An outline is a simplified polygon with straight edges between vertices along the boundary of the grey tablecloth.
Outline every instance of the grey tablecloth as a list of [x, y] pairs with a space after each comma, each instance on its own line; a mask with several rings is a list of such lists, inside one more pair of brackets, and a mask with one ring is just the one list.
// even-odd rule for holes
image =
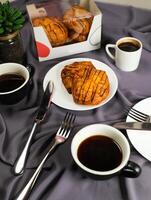
[[[151, 61], [150, 57], [151, 43], [151, 12], [131, 7], [125, 7], [106, 4], [98, 3], [99, 8], [101, 9], [103, 14], [102, 37], [102, 46], [99, 50], [72, 56], [72, 58], [81, 57], [87, 57], [99, 60], [105, 63], [111, 67], [117, 75], [119, 82], [118, 91], [112, 100], [104, 106], [90, 111], [76, 112], [77, 116], [76, 123], [71, 136], [67, 142], [63, 145], [48, 159], [40, 176], [30, 196], [30, 200], [66, 200], [64, 199], [80, 200], [84, 199], [91, 200], [150, 200], [151, 196], [150, 182], [151, 178], [151, 164], [132, 148], [132, 154], [131, 159], [139, 163], [142, 167], [142, 174], [137, 179], [124, 178], [117, 176], [107, 180], [101, 181], [94, 180], [82, 175], [77, 167], [74, 163], [70, 151], [70, 146], [73, 135], [81, 128], [90, 123], [109, 123], [127, 118], [123, 110], [123, 105], [133, 105], [137, 102], [147, 97], [151, 96], [150, 81], [151, 83]], [[0, 200], [11, 200], [19, 192], [29, 179], [34, 172], [36, 167], [47, 149], [49, 144], [66, 112], [65, 109], [52, 105], [44, 123], [39, 127], [32, 143], [25, 172], [22, 176], [15, 177], [12, 172], [12, 167], [18, 154], [22, 149], [27, 139], [32, 126], [34, 116], [40, 101], [42, 93], [42, 82], [47, 71], [57, 63], [68, 58], [57, 59], [39, 63], [37, 58], [32, 29], [26, 13], [25, 4], [27, 1], [19, 0], [13, 3], [16, 7], [20, 7], [26, 16], [26, 22], [21, 32], [27, 56], [27, 63], [33, 65], [34, 68], [33, 85], [27, 97], [21, 102], [10, 107], [0, 106], [0, 196]], [[119, 37], [128, 36], [136, 36], [142, 40], [144, 46], [140, 64], [138, 70], [130, 73], [120, 71], [106, 55], [104, 48], [105, 44], [115, 42]]]

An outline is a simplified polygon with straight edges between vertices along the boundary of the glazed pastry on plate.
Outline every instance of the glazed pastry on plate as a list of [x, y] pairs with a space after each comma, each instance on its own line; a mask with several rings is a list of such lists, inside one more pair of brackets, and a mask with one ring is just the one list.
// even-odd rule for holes
[[75, 75], [78, 77], [83, 77], [84, 74], [87, 70], [87, 72], [91, 71], [92, 67], [93, 69], [94, 67], [91, 62], [87, 61], [82, 61], [84, 62], [75, 62], [71, 64], [65, 66], [61, 73], [61, 76], [63, 83], [65, 86], [67, 90], [70, 94], [72, 93], [73, 85], [73, 79]]
[[93, 64], [89, 61], [85, 61], [81, 62], [75, 62], [69, 65], [66, 65], [62, 71], [61, 74], [62, 81], [65, 87], [70, 94], [72, 94], [75, 103], [85, 105], [96, 105], [98, 104], [108, 97], [109, 93], [110, 84], [109, 83], [108, 77], [105, 71], [99, 70], [95, 68]]

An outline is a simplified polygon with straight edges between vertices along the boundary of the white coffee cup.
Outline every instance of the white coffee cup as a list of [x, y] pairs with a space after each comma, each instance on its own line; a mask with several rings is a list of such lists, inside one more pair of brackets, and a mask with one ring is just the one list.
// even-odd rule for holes
[[[130, 153], [130, 147], [128, 142], [125, 136], [120, 131], [113, 127], [108, 125], [102, 124], [92, 124], [81, 129], [74, 137], [71, 144], [71, 150], [72, 156], [77, 165], [85, 172], [89, 175], [94, 178], [107, 178], [112, 176], [120, 172], [122, 174], [127, 177], [136, 177], [140, 174], [141, 170], [139, 166], [135, 163], [131, 161], [129, 161]], [[105, 136], [111, 139], [120, 147], [122, 154], [122, 159], [118, 166], [112, 169], [108, 170], [104, 170], [102, 171], [93, 169], [88, 167], [81, 162], [78, 156], [78, 150], [82, 142], [91, 137], [93, 136]], [[100, 156], [100, 159], [103, 163], [103, 160]], [[109, 154], [109, 159], [111, 158]], [[94, 154], [96, 153], [94, 150]], [[92, 152], [91, 155], [92, 157]], [[108, 155], [103, 155], [106, 156]]]
[[[108, 56], [114, 60], [115, 60], [115, 63], [118, 68], [123, 71], [133, 71], [137, 69], [140, 61], [142, 50], [142, 45], [141, 41], [133, 37], [124, 37], [120, 39], [115, 43], [117, 44], [107, 44], [105, 48], [106, 52], [107, 52]], [[115, 57], [110, 51], [110, 50], [112, 47], [115, 51]]]

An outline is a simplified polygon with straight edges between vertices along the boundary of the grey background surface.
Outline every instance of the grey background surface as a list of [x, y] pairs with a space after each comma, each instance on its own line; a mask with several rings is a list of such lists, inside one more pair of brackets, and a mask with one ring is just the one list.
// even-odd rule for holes
[[[87, 57], [99, 60], [105, 63], [112, 68], [118, 77], [119, 85], [117, 93], [111, 101], [104, 106], [93, 110], [81, 112], [73, 112], [77, 114], [76, 123], [71, 136], [65, 144], [59, 147], [55, 153], [48, 159], [42, 172], [30, 196], [29, 200], [63, 200], [67, 199], [78, 200], [92, 200], [151, 200], [151, 194], [150, 184], [151, 176], [151, 164], [132, 148], [132, 152], [131, 159], [142, 166], [142, 174], [136, 179], [125, 178], [117, 176], [110, 179], [101, 181], [93, 180], [81, 174], [79, 170], [73, 161], [70, 151], [70, 147], [71, 141], [75, 133], [81, 128], [91, 123], [104, 123], [109, 124], [115, 121], [119, 121], [126, 118], [123, 108], [124, 106], [133, 105], [143, 99], [151, 96], [151, 91], [149, 83], [151, 82], [151, 28], [150, 22], [151, 20], [151, 13], [148, 11], [131, 7], [127, 7], [97, 3], [103, 14], [102, 35], [102, 46], [99, 50], [72, 56], [72, 58], [81, 57]], [[0, 197], [1, 200], [11, 200], [19, 192], [29, 179], [34, 172], [36, 167], [47, 150], [48, 146], [57, 130], [67, 110], [52, 104], [44, 123], [38, 128], [30, 149], [25, 172], [22, 176], [15, 177], [12, 172], [12, 167], [18, 155], [26, 141], [34, 119], [35, 114], [39, 104], [42, 94], [42, 82], [47, 71], [57, 63], [70, 57], [38, 63], [32, 28], [29, 21], [26, 11], [25, 3], [30, 2], [22, 0], [14, 2], [14, 5], [21, 8], [26, 18], [26, 22], [21, 32], [27, 56], [27, 63], [34, 67], [33, 86], [28, 95], [23, 101], [10, 107], [0, 106]], [[117, 69], [113, 61], [108, 58], [104, 48], [106, 43], [113, 43], [122, 36], [135, 36], [142, 40], [144, 46], [139, 67], [136, 71], [130, 73], [121, 71]]]

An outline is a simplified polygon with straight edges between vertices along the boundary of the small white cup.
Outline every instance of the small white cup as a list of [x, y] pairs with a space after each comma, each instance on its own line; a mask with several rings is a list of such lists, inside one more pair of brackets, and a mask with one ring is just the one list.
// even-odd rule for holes
[[[118, 68], [123, 71], [133, 71], [137, 69], [138, 67], [141, 56], [142, 50], [142, 45], [141, 41], [135, 38], [131, 37], [124, 37], [120, 39], [115, 43], [117, 44], [107, 44], [105, 48], [106, 52], [107, 52], [108, 56], [114, 60], [115, 60], [115, 63]], [[132, 45], [132, 47], [138, 47], [134, 50], [133, 48], [133, 51], [123, 50], [124, 49], [120, 48], [120, 45], [125, 44], [127, 43]], [[110, 52], [110, 48], [116, 49], [115, 50], [115, 56]]]
[[[122, 174], [127, 177], [136, 177], [140, 174], [141, 170], [139, 166], [135, 163], [131, 161], [129, 161], [130, 153], [130, 147], [128, 142], [126, 138], [120, 131], [113, 127], [108, 125], [102, 124], [92, 124], [81, 129], [74, 137], [71, 144], [71, 150], [72, 156], [77, 165], [89, 175], [93, 178], [100, 178], [102, 179], [110, 177], [120, 172]], [[100, 136], [100, 135], [109, 137], [110, 138], [118, 144], [122, 152], [122, 160], [120, 164], [115, 168], [111, 170], [102, 171], [98, 171], [91, 169], [87, 167], [83, 164], [80, 161], [78, 157], [78, 150], [81, 143], [87, 139], [92, 136]], [[100, 156], [100, 160], [102, 159]]]

